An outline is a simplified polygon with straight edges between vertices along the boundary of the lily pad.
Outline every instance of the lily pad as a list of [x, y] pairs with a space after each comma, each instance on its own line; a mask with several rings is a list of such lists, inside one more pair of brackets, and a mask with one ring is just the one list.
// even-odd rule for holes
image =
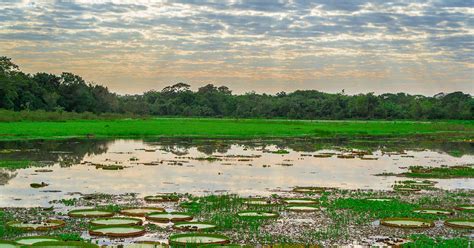
[[94, 227], [89, 230], [89, 234], [92, 235], [97, 236], [118, 237], [135, 237], [144, 235], [146, 232], [144, 227], [140, 226], [101, 226], [97, 227]]
[[293, 190], [293, 192], [300, 193], [321, 193], [325, 191], [325, 188], [321, 187], [295, 187]]
[[423, 219], [415, 218], [388, 218], [380, 220], [381, 225], [392, 227], [407, 228], [426, 228], [433, 227], [434, 225], [433, 221]]
[[64, 226], [65, 222], [61, 220], [45, 220], [47, 221], [37, 222], [26, 222], [12, 221], [7, 223], [6, 225], [11, 228], [18, 229], [26, 231], [43, 231], [60, 228]]
[[45, 242], [50, 241], [48, 242], [55, 241], [60, 241], [60, 239], [55, 237], [45, 236], [29, 236], [27, 237], [23, 237], [15, 239], [15, 242], [21, 245], [32, 245], [41, 242]]
[[121, 214], [129, 216], [141, 217], [145, 217], [148, 214], [155, 212], [165, 212], [165, 210], [164, 208], [154, 207], [144, 207], [140, 208], [136, 208], [124, 209], [120, 211]]
[[299, 198], [296, 198], [292, 199], [284, 199], [283, 202], [287, 204], [303, 204], [301, 205], [308, 204], [317, 204], [318, 202], [319, 201], [315, 199], [303, 198], [297, 199]]
[[135, 218], [124, 218], [117, 217], [113, 218], [103, 218], [97, 219], [90, 221], [90, 225], [91, 224], [95, 226], [125, 226], [142, 225], [142, 220]]
[[178, 222], [189, 221], [193, 219], [193, 216], [187, 213], [181, 212], [174, 212], [168, 213], [158, 212], [154, 212], [156, 213], [151, 213], [146, 216], [146, 219], [152, 221], [164, 223], [173, 222]]
[[237, 216], [242, 219], [267, 219], [278, 218], [279, 216], [279, 214], [274, 212], [264, 211], [242, 211], [237, 213]]
[[180, 230], [191, 231], [207, 231], [212, 230], [216, 228], [216, 225], [210, 223], [202, 222], [176, 222], [173, 227], [176, 229]]
[[474, 219], [450, 219], [452, 220], [447, 220], [445, 221], [445, 225], [450, 227], [457, 228], [474, 229]]
[[417, 209], [412, 212], [418, 213], [425, 214], [444, 215], [451, 215], [455, 213], [451, 210], [443, 209], [434, 209], [424, 208], [422, 209]]
[[1, 241], [0, 239], [0, 247], [5, 248], [16, 248], [20, 247], [17, 243], [10, 241]]
[[294, 205], [290, 205], [285, 208], [290, 211], [301, 212], [311, 212], [320, 211], [319, 206], [312, 205], [308, 205], [304, 204], [305, 205], [298, 204]]
[[94, 209], [80, 209], [76, 210], [72, 210], [67, 214], [71, 217], [88, 218], [110, 217], [111, 217], [115, 214], [114, 213], [113, 211]]
[[179, 197], [175, 195], [167, 194], [158, 194], [160, 195], [147, 196], [143, 199], [147, 202], [175, 202], [179, 201]]
[[391, 198], [368, 198], [365, 200], [369, 201], [384, 202], [392, 201], [395, 199]]
[[474, 212], [474, 205], [470, 205], [469, 204], [465, 205], [460, 205], [456, 207], [457, 210], [469, 212]]
[[45, 242], [39, 242], [32, 245], [32, 247], [41, 248], [53, 248], [51, 247], [58, 248], [97, 248], [100, 246], [93, 244], [84, 242], [76, 241], [47, 241]]
[[251, 206], [273, 206], [278, 204], [274, 203], [267, 199], [263, 198], [249, 198], [245, 200], [244, 203]]
[[170, 236], [169, 239], [169, 244], [174, 247], [176, 246], [179, 247], [190, 247], [207, 244], [226, 244], [230, 242], [228, 237], [218, 234], [211, 234], [191, 233], [187, 233], [183, 234], [175, 234]]

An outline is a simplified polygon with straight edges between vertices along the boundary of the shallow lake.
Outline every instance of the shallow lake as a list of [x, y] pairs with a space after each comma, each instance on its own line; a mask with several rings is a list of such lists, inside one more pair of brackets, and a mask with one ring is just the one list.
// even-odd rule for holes
[[[411, 165], [436, 166], [447, 166], [468, 164], [474, 161], [474, 147], [468, 143], [431, 143], [413, 141], [399, 142], [387, 141], [354, 143], [345, 141], [291, 140], [244, 141], [238, 140], [170, 140], [119, 140], [83, 140], [0, 142], [0, 160], [27, 160], [36, 161], [42, 167], [32, 167], [24, 169], [0, 169], [0, 207], [19, 207], [48, 206], [49, 201], [57, 199], [78, 197], [73, 193], [106, 193], [117, 194], [130, 192], [137, 193], [142, 196], [168, 192], [189, 193], [197, 195], [226, 192], [239, 194], [243, 196], [269, 195], [277, 191], [288, 190], [296, 186], [321, 186], [348, 189], [367, 189], [390, 190], [395, 181], [404, 180], [399, 177], [373, 176], [385, 172], [403, 172]], [[474, 189], [474, 179], [437, 179], [436, 187], [447, 189]], [[362, 155], [358, 155], [353, 158], [343, 158], [339, 155], [351, 155], [355, 146], [371, 152], [362, 156], [371, 160], [360, 159]], [[42, 188], [32, 188], [29, 184], [43, 182], [50, 185]], [[53, 170], [49, 172], [38, 172], [39, 169]]]

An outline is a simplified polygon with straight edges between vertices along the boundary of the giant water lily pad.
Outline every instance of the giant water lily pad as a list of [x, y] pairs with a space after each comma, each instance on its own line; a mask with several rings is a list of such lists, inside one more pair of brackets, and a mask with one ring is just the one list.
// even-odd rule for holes
[[148, 214], [155, 212], [165, 212], [165, 210], [164, 208], [154, 207], [143, 207], [141, 208], [136, 208], [124, 209], [120, 211], [121, 214], [129, 216], [144, 217]]
[[318, 211], [320, 210], [318, 206], [313, 205], [309, 205], [305, 204], [306, 205], [297, 204], [293, 204], [295, 205], [290, 205], [285, 208], [290, 211], [301, 212], [313, 212]]
[[114, 214], [114, 212], [113, 211], [94, 209], [80, 209], [76, 210], [72, 210], [67, 214], [71, 217], [88, 218], [108, 217], [112, 217]]
[[251, 206], [273, 206], [278, 204], [274, 203], [270, 200], [263, 198], [249, 198], [244, 200], [244, 203]]
[[452, 220], [447, 220], [445, 221], [445, 225], [456, 228], [474, 229], [474, 219], [450, 219]]
[[45, 236], [30, 236], [28, 237], [24, 237], [18, 238], [14, 241], [17, 243], [21, 245], [32, 245], [37, 243], [42, 242], [60, 241], [60, 239], [55, 237]]
[[90, 229], [89, 232], [90, 235], [100, 236], [115, 237], [135, 237], [144, 235], [146, 232], [143, 226], [99, 226], [99, 227], [95, 227]]
[[366, 198], [367, 201], [382, 202], [386, 202], [393, 201], [396, 199], [390, 198]]
[[293, 192], [300, 193], [321, 193], [325, 191], [325, 188], [321, 187], [295, 187], [293, 190]]
[[474, 212], [474, 205], [470, 205], [469, 204], [465, 205], [460, 205], [456, 207], [457, 210], [469, 212]]
[[207, 244], [226, 244], [230, 242], [228, 237], [218, 234], [211, 234], [191, 233], [187, 233], [183, 234], [179, 234], [171, 235], [169, 238], [169, 244], [174, 247], [174, 246], [178, 246], [189, 247]]
[[90, 221], [91, 224], [97, 226], [125, 226], [142, 225], [142, 220], [135, 218], [124, 218], [116, 217], [114, 218], [103, 218], [97, 219]]
[[278, 218], [279, 216], [279, 214], [274, 212], [264, 211], [242, 211], [237, 213], [237, 216], [242, 219], [267, 219]]
[[152, 221], [164, 223], [173, 222], [178, 222], [189, 221], [193, 219], [193, 216], [187, 213], [181, 212], [176, 212], [166, 213], [158, 212], [156, 213], [151, 213], [146, 216], [146, 219]]
[[436, 209], [424, 208], [422, 209], [417, 209], [412, 212], [418, 213], [425, 214], [444, 215], [451, 215], [455, 213], [451, 210], [443, 209]]
[[202, 222], [176, 222], [173, 227], [176, 229], [180, 230], [193, 231], [207, 231], [212, 230], [216, 228], [216, 225], [210, 223]]
[[3, 248], [16, 248], [20, 247], [19, 244], [15, 243], [17, 242], [7, 241], [1, 241], [0, 239], [0, 247]]
[[32, 245], [32, 247], [41, 248], [97, 248], [100, 246], [93, 244], [84, 242], [76, 241], [48, 241], [44, 242], [39, 242]]
[[283, 202], [287, 204], [317, 204], [318, 202], [319, 201], [315, 199], [303, 198], [295, 198], [293, 199], [284, 199]]
[[158, 194], [160, 195], [147, 196], [143, 199], [147, 202], [175, 202], [179, 201], [179, 197], [175, 195], [169, 194]]
[[60, 228], [64, 226], [65, 222], [61, 220], [45, 220], [47, 221], [35, 222], [26, 222], [12, 221], [7, 223], [7, 226], [11, 228], [18, 229], [26, 231], [45, 231], [47, 230]]
[[385, 218], [387, 219], [382, 219], [380, 223], [385, 226], [393, 227], [406, 228], [426, 228], [433, 227], [434, 225], [433, 221], [423, 219], [415, 218]]

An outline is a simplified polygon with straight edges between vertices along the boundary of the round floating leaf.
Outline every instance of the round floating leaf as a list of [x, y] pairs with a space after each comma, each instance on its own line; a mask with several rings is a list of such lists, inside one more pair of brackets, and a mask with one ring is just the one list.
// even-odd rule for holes
[[321, 193], [325, 191], [326, 189], [322, 187], [295, 187], [293, 190], [293, 192], [300, 193]]
[[117, 217], [113, 218], [103, 218], [97, 219], [90, 221], [91, 224], [97, 226], [125, 226], [142, 225], [142, 221], [141, 219], [133, 218], [126, 218]]
[[58, 238], [49, 236], [31, 236], [27, 237], [23, 237], [15, 239], [15, 242], [21, 245], [32, 245], [41, 242], [62, 241]]
[[252, 206], [274, 206], [279, 204], [274, 203], [267, 199], [263, 198], [249, 198], [244, 200], [244, 204], [246, 204]]
[[164, 208], [154, 207], [143, 207], [141, 208], [134, 208], [124, 209], [120, 211], [121, 214], [129, 216], [144, 217], [148, 214], [155, 212], [165, 212], [165, 210]]
[[146, 219], [152, 221], [164, 223], [173, 222], [178, 222], [189, 221], [193, 219], [193, 216], [187, 213], [181, 212], [174, 212], [168, 213], [158, 212], [156, 213], [151, 213], [146, 216]]
[[89, 218], [107, 217], [111, 217], [115, 214], [114, 213], [113, 211], [94, 209], [81, 209], [77, 210], [73, 210], [68, 213], [68, 214], [70, 217]]
[[167, 194], [158, 194], [160, 195], [147, 196], [143, 199], [147, 202], [175, 202], [179, 201], [179, 197], [175, 195]]
[[191, 231], [208, 231], [212, 230], [216, 228], [216, 225], [210, 223], [202, 222], [176, 222], [173, 227], [176, 229], [180, 230]]
[[94, 227], [89, 230], [89, 234], [92, 235], [97, 236], [118, 237], [135, 237], [144, 235], [146, 232], [144, 227], [140, 226], [97, 226], [99, 227]]
[[422, 209], [416, 209], [412, 212], [418, 213], [425, 214], [444, 215], [451, 215], [455, 213], [451, 210], [441, 209], [434, 209], [424, 208]]
[[183, 234], [175, 234], [170, 236], [169, 239], [169, 244], [174, 247], [174, 246], [183, 247], [190, 247], [207, 244], [226, 244], [230, 242], [228, 237], [218, 234], [211, 234], [191, 233], [187, 233]]
[[41, 248], [51, 248], [49, 247], [60, 248], [97, 248], [100, 246], [93, 244], [84, 242], [76, 241], [47, 241], [45, 242], [41, 242], [33, 244], [32, 247]]
[[10, 241], [1, 241], [0, 239], [0, 247], [5, 248], [17, 248], [21, 246], [18, 243]]
[[255, 219], [267, 219], [278, 218], [279, 216], [279, 214], [274, 212], [264, 211], [241, 211], [237, 213], [237, 216], [242, 219], [248, 220]]
[[460, 205], [456, 207], [457, 210], [469, 212], [474, 212], [474, 205], [466, 204], [468, 205]]
[[382, 202], [387, 202], [395, 200], [396, 199], [390, 198], [368, 198], [365, 200], [369, 201]]
[[43, 231], [60, 228], [64, 226], [65, 222], [61, 220], [45, 220], [47, 221], [40, 222], [34, 223], [36, 222], [26, 222], [12, 221], [7, 223], [6, 225], [11, 228], [18, 229], [26, 231]]
[[291, 199], [284, 199], [283, 202], [287, 204], [309, 204], [311, 205], [319, 203], [317, 202], [319, 201], [315, 199], [303, 198], [293, 198]]
[[313, 205], [303, 205], [298, 204], [294, 205], [290, 205], [285, 208], [290, 211], [301, 212], [311, 212], [320, 211], [319, 206]]
[[380, 223], [385, 226], [393, 227], [406, 228], [426, 228], [433, 227], [434, 225], [433, 221], [423, 219], [415, 218], [385, 218], [387, 219], [382, 219]]
[[474, 229], [474, 219], [451, 219], [445, 221], [445, 225], [450, 227], [457, 228]]

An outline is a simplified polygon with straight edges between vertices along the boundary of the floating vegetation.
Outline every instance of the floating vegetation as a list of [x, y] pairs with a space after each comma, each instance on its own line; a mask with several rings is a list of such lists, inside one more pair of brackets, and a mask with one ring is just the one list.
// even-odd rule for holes
[[53, 170], [49, 169], [39, 169], [35, 170], [35, 172], [40, 173], [46, 173], [53, 172]]
[[65, 224], [65, 222], [61, 220], [45, 220], [47, 221], [35, 222], [28, 222], [12, 221], [7, 223], [6, 225], [11, 228], [27, 231], [44, 231], [53, 229], [57, 229], [63, 227]]
[[315, 199], [305, 198], [292, 198], [290, 199], [284, 199], [283, 202], [287, 204], [308, 204], [312, 205], [314, 204], [318, 204], [319, 201]]
[[403, 185], [394, 185], [394, 187], [393, 187], [395, 191], [406, 192], [417, 192], [422, 190], [419, 188], [408, 187]]
[[139, 208], [135, 208], [123, 209], [120, 211], [121, 214], [129, 216], [141, 217], [145, 217], [148, 214], [155, 212], [165, 212], [165, 210], [164, 208], [156, 207], [143, 207]]
[[378, 174], [378, 176], [401, 176], [415, 178], [438, 178], [442, 179], [453, 178], [474, 178], [474, 165], [465, 165], [463, 166], [439, 167], [410, 166], [408, 169], [410, 171], [399, 174], [391, 173], [386, 173]]
[[47, 236], [29, 236], [27, 237], [23, 237], [15, 239], [15, 242], [21, 245], [32, 245], [41, 242], [48, 242], [61, 241], [59, 238]]
[[144, 235], [146, 232], [144, 227], [140, 226], [102, 226], [98, 227], [94, 227], [89, 230], [89, 234], [92, 235], [97, 236], [118, 237], [135, 237]]
[[278, 218], [279, 216], [279, 214], [275, 212], [265, 211], [241, 211], [237, 213], [237, 215], [238, 217], [245, 220], [254, 219], [269, 219]]
[[300, 193], [321, 193], [325, 191], [326, 189], [327, 188], [319, 187], [295, 187], [293, 190], [293, 192]]
[[173, 222], [178, 222], [189, 221], [193, 219], [193, 216], [187, 213], [181, 212], [177, 212], [165, 213], [159, 212], [157, 213], [151, 213], [146, 216], [146, 219], [152, 221], [164, 223]]
[[129, 248], [168, 248], [170, 247], [166, 244], [160, 242], [154, 241], [138, 241], [133, 244], [129, 244], [124, 247]]
[[269, 199], [263, 198], [249, 198], [244, 200], [244, 204], [246, 204], [252, 206], [273, 206], [278, 204], [273, 202]]
[[32, 183], [31, 182], [30, 187], [35, 188], [41, 188], [49, 186], [49, 184], [42, 182], [40, 183]]
[[318, 158], [329, 158], [335, 155], [336, 154], [331, 153], [327, 153], [325, 154], [317, 154], [313, 155], [313, 157]]
[[273, 151], [270, 153], [277, 154], [289, 154], [290, 152], [286, 150], [280, 149], [281, 150]]
[[474, 212], [474, 205], [469, 205], [470, 204], [466, 205], [460, 205], [456, 207], [457, 210], [469, 212]]
[[226, 244], [230, 242], [229, 238], [226, 236], [218, 234], [211, 234], [191, 233], [187, 233], [183, 234], [175, 234], [170, 236], [169, 239], [169, 244], [174, 247], [176, 246], [181, 247], [192, 247], [200, 245], [209, 244]]
[[385, 218], [387, 219], [383, 219], [380, 221], [381, 225], [392, 227], [407, 228], [429, 228], [434, 226], [434, 222], [428, 220], [417, 218]]
[[142, 225], [142, 221], [141, 219], [133, 218], [126, 218], [117, 217], [113, 218], [103, 218], [97, 219], [90, 221], [90, 224], [97, 226], [125, 226]]
[[94, 244], [78, 241], [46, 241], [44, 242], [39, 242], [32, 245], [32, 247], [41, 248], [49, 248], [53, 247], [60, 248], [74, 248], [78, 247], [85, 248], [98, 248], [99, 246]]
[[109, 170], [123, 170], [125, 167], [126, 166], [118, 165], [95, 165], [96, 169]]
[[172, 194], [158, 194], [160, 195], [147, 196], [143, 199], [147, 202], [175, 202], [179, 201], [179, 196]]
[[77, 210], [73, 210], [68, 213], [69, 217], [88, 218], [109, 217], [111, 217], [115, 214], [114, 213], [113, 211], [94, 209], [81, 209]]
[[292, 205], [289, 205], [285, 208], [290, 211], [301, 212], [311, 212], [320, 211], [319, 206], [311, 205], [305, 205], [296, 204]]
[[449, 219], [451, 220], [447, 220], [443, 223], [447, 226], [455, 228], [461, 228], [470, 229], [474, 229], [474, 219]]
[[3, 248], [17, 248], [19, 247], [18, 243], [11, 241], [4, 241], [0, 240], [0, 247]]
[[387, 202], [395, 200], [396, 199], [390, 198], [366, 198], [367, 201], [382, 202]]
[[336, 156], [338, 157], [336, 158], [345, 159], [354, 159], [355, 157], [355, 155], [351, 154], [341, 154]]
[[189, 231], [208, 231], [212, 230], [216, 228], [216, 225], [210, 223], [202, 222], [176, 222], [173, 227], [176, 229], [180, 230]]
[[415, 213], [425, 214], [442, 215], [451, 215], [455, 213], [451, 210], [441, 209], [436, 209], [424, 208], [422, 209], [416, 209], [412, 211]]

